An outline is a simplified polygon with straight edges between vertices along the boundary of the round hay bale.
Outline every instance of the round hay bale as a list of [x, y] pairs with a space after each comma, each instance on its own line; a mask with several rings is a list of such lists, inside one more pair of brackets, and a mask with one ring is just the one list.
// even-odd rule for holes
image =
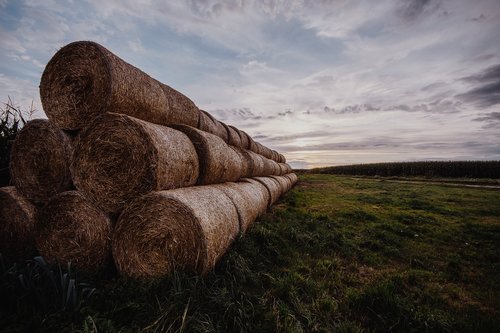
[[43, 107], [48, 117], [61, 128], [69, 130], [76, 130], [84, 127], [97, 116], [106, 112], [124, 113], [151, 122], [164, 125], [176, 124], [180, 123], [194, 126], [198, 124], [199, 111], [195, 104], [187, 97], [170, 87], [159, 82], [140, 70], [121, 59], [102, 46], [94, 42], [82, 41], [68, 44], [59, 50], [48, 63], [43, 73], [40, 84], [40, 94]]
[[278, 165], [280, 169], [280, 174], [278, 175], [286, 175], [288, 173], [288, 169], [286, 165], [283, 163], [278, 163]]
[[267, 158], [273, 160], [273, 154], [271, 149], [263, 145], [261, 145], [262, 147], [262, 155]]
[[240, 135], [241, 143], [241, 147], [244, 149], [250, 149], [250, 137], [247, 133], [243, 131], [238, 129], [238, 134]]
[[26, 259], [32, 256], [36, 253], [34, 236], [35, 232], [35, 221], [36, 207], [32, 204], [19, 193], [14, 186], [9, 186], [0, 188], [0, 253], [10, 261], [14, 261]]
[[284, 155], [280, 154], [279, 155], [279, 159], [281, 163], [286, 163], [286, 159]]
[[241, 161], [241, 178], [250, 177], [252, 177], [253, 164], [253, 160], [251, 156], [247, 150], [238, 147], [232, 146], [229, 147], [233, 149], [240, 155]]
[[80, 190], [93, 202], [106, 212], [115, 213], [119, 211], [128, 203], [137, 197], [150, 191], [168, 189], [194, 185], [197, 181], [199, 169], [198, 158], [195, 148], [188, 137], [181, 132], [174, 129], [150, 123], [121, 114], [108, 113], [100, 117], [81, 133], [75, 148], [71, 169], [76, 187]]
[[228, 183], [212, 185], [226, 194], [228, 196], [235, 206], [238, 214], [240, 233], [244, 234], [247, 230], [255, 221], [257, 217], [265, 213], [267, 209], [269, 200], [269, 195], [267, 191], [264, 187], [254, 183], [246, 182], [237, 182], [239, 183], [226, 182]]
[[280, 162], [279, 160], [279, 156], [277, 152], [273, 150], [272, 151], [272, 160], [273, 160], [279, 163]]
[[248, 150], [240, 148], [235, 148], [238, 150], [242, 157], [242, 178], [252, 177], [253, 173], [254, 163], [252, 156]]
[[227, 250], [239, 232], [238, 214], [234, 205], [228, 197], [220, 190], [212, 186], [197, 186], [167, 191], [153, 192], [135, 200], [121, 214], [115, 228], [112, 241], [113, 255], [117, 269], [120, 273], [137, 278], [151, 278], [163, 276], [176, 269], [204, 274], [213, 268], [216, 262]]
[[249, 138], [249, 147], [248, 149], [253, 152], [257, 154], [261, 154], [259, 152], [259, 149], [257, 144], [250, 136]]
[[280, 184], [281, 191], [281, 195], [282, 195], [289, 191], [291, 187], [291, 183], [290, 181], [287, 177], [281, 176], [270, 176], [274, 179]]
[[109, 217], [97, 208], [79, 191], [68, 191], [59, 194], [52, 198], [39, 212], [37, 222], [36, 245], [40, 254], [50, 263], [64, 263], [71, 262], [80, 270], [89, 272], [98, 271], [106, 267], [110, 260], [112, 223]]
[[248, 155], [251, 157], [252, 161], [252, 172], [251, 176], [254, 177], [259, 176], [263, 176], [264, 174], [264, 158], [260, 155], [253, 152], [249, 150], [247, 150]]
[[37, 204], [45, 204], [51, 197], [72, 187], [70, 168], [71, 152], [71, 138], [50, 121], [43, 119], [36, 119], [27, 123], [24, 127], [18, 134], [12, 146], [10, 158], [10, 171], [13, 184], [24, 197]]
[[[271, 177], [254, 177], [250, 180], [254, 180], [259, 182], [266, 187], [269, 193], [269, 207], [271, 206], [278, 200], [282, 193], [281, 186], [279, 182]], [[249, 181], [249, 179], [245, 179], [245, 181]]]
[[173, 126], [188, 136], [195, 148], [198, 155], [199, 163], [199, 176], [197, 184], [202, 185], [227, 182], [228, 181], [236, 181], [242, 177], [244, 170], [243, 156], [234, 149], [229, 146], [219, 137], [213, 134], [209, 133], [184, 125]]
[[279, 175], [277, 176], [281, 175], [281, 169], [279, 165], [276, 161], [272, 160], [270, 160], [273, 166], [273, 175]]
[[241, 139], [239, 134], [237, 130], [232, 126], [224, 124], [223, 125], [225, 126], [228, 136], [228, 144], [232, 145], [236, 147], [242, 147]]
[[213, 134], [219, 137], [224, 140], [227, 144], [229, 140], [227, 131], [223, 124], [217, 120], [209, 113], [207, 111], [201, 110], [199, 124], [198, 128], [203, 131]]
[[270, 160], [259, 154], [263, 162], [263, 171], [261, 175], [262, 176], [267, 176], [271, 175], [273, 171], [271, 162], [270, 161]]
[[298, 180], [298, 178], [296, 174], [294, 173], [289, 173], [284, 176], [288, 178], [289, 179], [290, 179], [292, 186], [293, 187], [296, 183]]

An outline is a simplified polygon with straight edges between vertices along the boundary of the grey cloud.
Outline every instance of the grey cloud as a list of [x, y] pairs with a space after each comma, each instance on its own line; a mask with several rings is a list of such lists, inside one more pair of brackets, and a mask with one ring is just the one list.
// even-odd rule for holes
[[479, 22], [483, 21], [487, 19], [485, 15], [482, 13], [477, 17], [472, 18], [472, 21]]
[[401, 6], [399, 10], [399, 14], [404, 18], [408, 20], [413, 20], [420, 16], [424, 11], [429, 10], [436, 7], [436, 5], [432, 6], [431, 5], [435, 1], [429, 0], [406, 0]]
[[438, 88], [445, 86], [446, 84], [445, 82], [439, 81], [425, 86], [420, 89], [420, 90], [425, 92], [430, 91], [432, 91]]
[[492, 83], [487, 84], [471, 90], [463, 94], [457, 95], [457, 98], [464, 101], [475, 105], [481, 108], [486, 108], [500, 103], [500, 79], [498, 82]]
[[483, 126], [483, 128], [488, 129], [493, 129], [500, 128], [500, 112], [491, 112], [483, 115], [472, 120], [476, 121], [483, 122], [487, 123]]
[[403, 104], [386, 107], [385, 110], [390, 111], [394, 111], [417, 112], [421, 112], [435, 114], [446, 114], [457, 113], [461, 111], [461, 102], [459, 101], [438, 98], [438, 99], [431, 101], [427, 103], [423, 103], [415, 105], [409, 105]]
[[469, 103], [481, 108], [486, 108], [500, 103], [500, 64], [497, 64], [486, 69], [476, 74], [461, 78], [461, 81], [477, 85], [466, 92], [455, 96], [460, 100]]
[[492, 83], [500, 81], [500, 64], [499, 64], [492, 66], [477, 74], [461, 78], [460, 80], [465, 81], [471, 83]]
[[335, 134], [330, 131], [309, 131], [311, 132], [306, 132], [298, 133], [291, 135], [271, 136], [260, 134], [256, 136], [255, 137], [255, 138], [262, 139], [269, 142], [280, 142], [284, 143], [289, 142], [296, 139], [309, 138], [327, 137], [330, 138], [334, 136], [334, 135]]
[[367, 111], [377, 111], [382, 110], [378, 107], [376, 107], [370, 104], [357, 104], [353, 105], [350, 105], [345, 107], [341, 109], [337, 109], [333, 107], [324, 106], [323, 110], [324, 112], [331, 113], [340, 114], [359, 113]]

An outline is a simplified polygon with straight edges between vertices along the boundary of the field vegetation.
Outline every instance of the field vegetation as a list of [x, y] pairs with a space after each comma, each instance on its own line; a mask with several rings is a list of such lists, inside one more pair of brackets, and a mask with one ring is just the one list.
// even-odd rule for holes
[[450, 187], [428, 184], [400, 184], [373, 178], [359, 178], [321, 174], [304, 174], [294, 189], [284, 196], [274, 208], [259, 220], [248, 234], [237, 241], [212, 272], [203, 278], [177, 273], [159, 280], [144, 282], [118, 277], [112, 272], [103, 272], [94, 276], [84, 276], [67, 267], [47, 267], [40, 258], [21, 265], [3, 265], [0, 282], [1, 306], [0, 327], [2, 331], [157, 332], [497, 332], [500, 322], [500, 190]]
[[406, 162], [378, 163], [347, 165], [329, 167], [312, 169], [306, 172], [313, 173], [348, 175], [371, 176], [394, 177], [428, 177], [465, 178], [472, 179], [479, 178], [500, 179], [500, 161], [421, 161], [419, 162]]

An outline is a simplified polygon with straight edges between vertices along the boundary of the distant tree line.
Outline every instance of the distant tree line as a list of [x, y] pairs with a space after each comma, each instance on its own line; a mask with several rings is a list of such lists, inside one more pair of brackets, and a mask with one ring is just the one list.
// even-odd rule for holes
[[379, 176], [387, 177], [396, 176], [406, 176], [410, 177], [414, 176], [433, 177], [468, 178], [500, 178], [500, 161], [423, 161], [421, 162], [407, 162], [379, 163], [348, 165], [328, 167], [312, 169], [308, 172], [317, 173], [352, 175]]

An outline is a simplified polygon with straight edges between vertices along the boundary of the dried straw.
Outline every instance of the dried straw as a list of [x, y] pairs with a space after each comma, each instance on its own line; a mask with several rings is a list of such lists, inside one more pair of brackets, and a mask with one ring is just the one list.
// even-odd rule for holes
[[289, 178], [291, 182], [292, 186], [292, 187], [297, 183], [298, 179], [297, 175], [294, 173], [289, 173], [284, 176], [288, 178]]
[[262, 176], [265, 174], [264, 171], [264, 158], [260, 155], [248, 150], [247, 152], [250, 156], [252, 160], [252, 169], [251, 176], [254, 177], [258, 176]]
[[176, 269], [184, 271], [194, 271], [203, 274], [212, 269], [219, 258], [224, 254], [239, 232], [238, 214], [235, 207], [229, 198], [220, 190], [212, 186], [198, 186], [167, 191], [153, 192], [132, 202], [122, 213], [115, 228], [112, 245], [113, 255], [117, 269], [123, 274], [137, 278], [144, 277], [151, 278], [163, 276]]
[[84, 193], [91, 201], [95, 203], [106, 212], [113, 213], [120, 211], [126, 204], [137, 197], [150, 191], [168, 189], [194, 185], [198, 177], [199, 167], [197, 154], [195, 148], [188, 137], [181, 132], [174, 129], [150, 123], [124, 115], [109, 113], [100, 117], [82, 132], [75, 149], [71, 169], [76, 187]]
[[243, 156], [234, 149], [229, 146], [218, 136], [184, 125], [173, 126], [188, 136], [194, 145], [198, 156], [200, 168], [199, 169], [199, 176], [197, 184], [202, 185], [227, 182], [228, 181], [236, 181], [241, 178], [244, 172]]
[[72, 262], [79, 269], [85, 271], [97, 271], [106, 267], [110, 258], [110, 240], [112, 229], [112, 224], [108, 216], [99, 210], [79, 191], [68, 191], [59, 194], [51, 199], [40, 211], [37, 221], [36, 245], [41, 255], [51, 263], [57, 262], [62, 263]]
[[291, 187], [291, 183], [289, 178], [282, 176], [269, 176], [278, 182], [280, 184], [281, 194], [282, 195], [289, 191]]
[[212, 185], [223, 192], [228, 196], [235, 206], [238, 213], [240, 233], [242, 234], [246, 232], [249, 227], [254, 223], [257, 217], [265, 213], [267, 209], [269, 200], [269, 195], [266, 189], [258, 184], [247, 182], [241, 182], [235, 183], [230, 182], [222, 184]]
[[250, 149], [250, 142], [251, 138], [250, 137], [247, 133], [243, 131], [238, 129], [238, 134], [240, 135], [241, 143], [241, 147], [244, 149]]
[[14, 186], [0, 188], [0, 253], [10, 261], [15, 261], [25, 259], [30, 257], [36, 253], [34, 235], [36, 208], [28, 200], [21, 196]]
[[242, 148], [242, 144], [240, 136], [237, 129], [232, 126], [223, 124], [225, 127], [227, 131], [228, 137], [228, 144], [233, 145], [233, 146]]
[[276, 180], [271, 177], [254, 177], [249, 179], [245, 179], [245, 181], [250, 182], [255, 181], [259, 182], [263, 185], [265, 186], [269, 193], [269, 199], [268, 206], [270, 207], [278, 200], [282, 193], [281, 185]]
[[286, 175], [288, 172], [287, 166], [283, 163], [278, 163], [279, 168], [280, 170], [279, 175]]
[[221, 138], [224, 142], [228, 143], [229, 140], [227, 131], [223, 124], [214, 118], [211, 114], [206, 111], [201, 110], [198, 128], [203, 131], [213, 134]]
[[176, 124], [180, 123], [194, 126], [198, 125], [199, 110], [190, 99], [172, 88], [159, 82], [140, 70], [124, 61], [99, 44], [92, 42], [83, 41], [71, 43], [60, 49], [52, 58], [47, 65], [42, 76], [40, 86], [40, 92], [43, 108], [50, 119], [63, 129], [76, 130], [84, 127], [97, 116], [106, 112], [124, 113], [144, 120], [163, 125]]
[[62, 192], [72, 187], [71, 175], [69, 167], [72, 149], [71, 148], [71, 138], [50, 121], [43, 119], [36, 119], [27, 123], [24, 127], [18, 134], [12, 146], [11, 155], [10, 169], [12, 181], [20, 193], [26, 198], [37, 204], [44, 204], [55, 194]]

